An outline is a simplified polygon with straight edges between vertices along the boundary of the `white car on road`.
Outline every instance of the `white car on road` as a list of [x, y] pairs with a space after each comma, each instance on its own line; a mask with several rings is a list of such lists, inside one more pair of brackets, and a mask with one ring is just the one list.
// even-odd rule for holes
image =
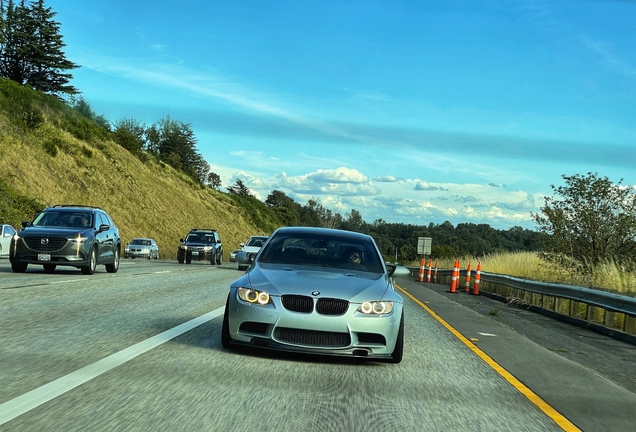
[[[268, 238], [268, 236], [252, 236], [244, 243], [240, 243], [241, 248], [241, 252], [246, 252], [243, 254], [237, 255], [236, 258], [238, 265], [238, 270], [242, 271], [248, 268], [250, 264], [249, 257], [253, 258], [264, 244]], [[245, 259], [242, 260], [238, 257], [242, 257]]]
[[9, 256], [10, 246], [11, 239], [16, 232], [16, 230], [10, 225], [6, 224], [2, 224], [0, 227], [0, 257], [6, 258]]

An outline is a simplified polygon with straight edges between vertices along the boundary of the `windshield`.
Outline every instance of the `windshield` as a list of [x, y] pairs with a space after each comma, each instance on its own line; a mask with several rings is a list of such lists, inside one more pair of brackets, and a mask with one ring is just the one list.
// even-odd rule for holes
[[39, 214], [33, 222], [32, 226], [52, 226], [65, 227], [88, 228], [93, 226], [93, 216], [91, 213], [79, 212], [48, 211]]
[[195, 243], [214, 243], [214, 234], [212, 233], [190, 233], [186, 238], [186, 242]]
[[138, 239], [134, 239], [130, 244], [135, 245], [151, 246], [151, 241], [149, 240]]
[[258, 261], [262, 263], [270, 263], [308, 265], [382, 273], [384, 270], [380, 259], [372, 241], [364, 239], [362, 240], [336, 236], [330, 236], [297, 233], [293, 234], [279, 234], [271, 240], [263, 251]]
[[267, 238], [268, 237], [251, 237], [246, 244], [246, 246], [261, 247], [262, 247], [265, 242]]

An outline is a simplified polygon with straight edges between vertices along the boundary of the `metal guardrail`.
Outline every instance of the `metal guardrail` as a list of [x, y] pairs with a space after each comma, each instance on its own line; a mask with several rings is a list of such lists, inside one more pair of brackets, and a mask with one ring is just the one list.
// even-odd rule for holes
[[[529, 307], [537, 308], [544, 311], [554, 317], [566, 318], [566, 320], [577, 321], [579, 325], [587, 325], [608, 335], [636, 343], [636, 298], [605, 291], [577, 286], [536, 281], [498, 274], [488, 273], [482, 271], [480, 275], [480, 293], [508, 299], [518, 298]], [[453, 272], [452, 268], [437, 271], [437, 283], [450, 283]], [[411, 274], [417, 277], [419, 268], [409, 267]], [[460, 281], [465, 279], [465, 271], [460, 271]], [[617, 336], [616, 329], [623, 334]]]
[[[552, 283], [540, 282], [504, 275], [488, 273], [482, 271], [480, 279], [481, 283], [492, 283], [506, 286], [537, 294], [539, 294], [571, 300], [602, 308], [609, 311], [623, 313], [631, 316], [636, 317], [636, 298], [631, 297], [594, 289], [570, 285]], [[452, 277], [453, 270], [438, 270], [438, 276]]]

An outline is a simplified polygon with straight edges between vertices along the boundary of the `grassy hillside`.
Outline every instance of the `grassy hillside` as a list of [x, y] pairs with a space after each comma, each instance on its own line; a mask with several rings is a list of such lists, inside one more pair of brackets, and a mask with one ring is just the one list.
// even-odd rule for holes
[[[35, 93], [7, 80], [0, 80], [0, 222], [9, 222], [17, 228], [23, 219], [33, 219], [33, 212], [47, 205], [62, 204], [80, 204], [98, 206], [104, 209], [112, 216], [119, 228], [124, 243], [135, 237], [153, 237], [159, 245], [162, 258], [175, 258], [180, 239], [193, 227], [218, 229], [224, 244], [224, 260], [229, 260], [229, 252], [252, 235], [268, 234], [278, 226], [277, 219], [264, 208], [254, 209], [254, 203], [246, 206], [242, 200], [204, 186], [152, 157], [143, 162], [112, 141], [108, 132], [84, 118], [54, 98]], [[254, 212], [261, 212], [261, 217], [254, 219]]]

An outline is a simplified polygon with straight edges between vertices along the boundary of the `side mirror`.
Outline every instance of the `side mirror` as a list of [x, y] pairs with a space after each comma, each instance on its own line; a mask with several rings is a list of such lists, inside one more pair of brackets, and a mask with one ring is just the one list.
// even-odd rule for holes
[[26, 227], [30, 225], [29, 221], [24, 221], [21, 223], [22, 227]]
[[106, 224], [101, 224], [98, 230], [99, 232], [103, 232], [109, 230], [110, 226]]
[[386, 263], [386, 266], [389, 277], [392, 277], [394, 274], [397, 268], [397, 265], [393, 264]]

